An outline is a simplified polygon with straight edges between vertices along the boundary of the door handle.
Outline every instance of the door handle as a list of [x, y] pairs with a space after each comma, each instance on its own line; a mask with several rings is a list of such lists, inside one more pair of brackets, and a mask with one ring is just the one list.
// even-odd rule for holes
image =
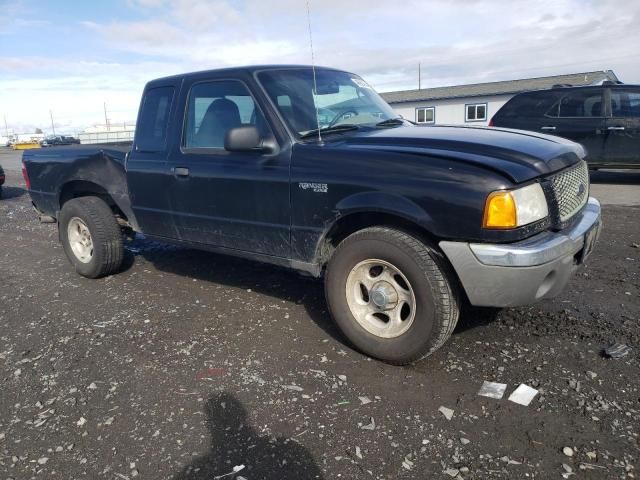
[[176, 177], [188, 177], [190, 173], [189, 169], [185, 167], [176, 167], [172, 168], [172, 171]]
[[623, 126], [609, 126], [607, 129], [610, 131], [624, 131], [625, 129], [625, 127]]
[[543, 126], [542, 125], [541, 130], [551, 131], [555, 131], [556, 129], [556, 127], [554, 126]]

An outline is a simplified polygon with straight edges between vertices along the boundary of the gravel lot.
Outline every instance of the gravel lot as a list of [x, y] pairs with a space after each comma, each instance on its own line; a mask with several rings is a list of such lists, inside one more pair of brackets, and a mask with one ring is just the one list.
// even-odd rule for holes
[[[450, 341], [432, 357], [412, 367], [391, 367], [354, 352], [336, 330], [326, 312], [321, 283], [284, 270], [192, 250], [162, 246], [139, 239], [128, 244], [127, 266], [121, 274], [100, 280], [87, 280], [73, 273], [58, 243], [56, 226], [37, 223], [19, 171], [19, 154], [2, 150], [0, 160], [9, 178], [0, 204], [0, 478], [211, 479], [238, 470], [224, 479], [289, 479], [562, 478], [599, 479], [638, 477], [640, 418], [640, 221], [640, 172], [596, 172], [594, 192], [603, 199], [605, 230], [588, 266], [575, 277], [559, 298], [526, 308], [467, 312]], [[540, 390], [529, 406], [517, 405], [506, 398], [521, 382]], [[507, 383], [506, 395], [500, 400], [476, 395], [484, 380]], [[620, 359], [604, 358], [601, 349], [617, 341], [633, 347], [631, 353]], [[454, 410], [448, 420], [439, 407]]]

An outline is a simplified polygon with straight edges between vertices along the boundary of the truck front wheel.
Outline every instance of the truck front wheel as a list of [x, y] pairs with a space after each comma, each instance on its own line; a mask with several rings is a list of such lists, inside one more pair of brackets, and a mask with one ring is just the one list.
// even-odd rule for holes
[[64, 250], [69, 260], [79, 274], [89, 278], [98, 278], [114, 273], [120, 269], [123, 258], [123, 246], [121, 232], [113, 213], [107, 204], [101, 198], [89, 196], [77, 198], [70, 200], [64, 204], [59, 217], [60, 236]]
[[329, 263], [325, 278], [325, 292], [332, 316], [343, 333], [357, 348], [366, 354], [389, 363], [400, 365], [414, 362], [429, 355], [443, 345], [455, 328], [459, 315], [459, 302], [456, 288], [441, 265], [435, 252], [418, 239], [401, 231], [383, 227], [372, 227], [354, 233], [340, 243]]

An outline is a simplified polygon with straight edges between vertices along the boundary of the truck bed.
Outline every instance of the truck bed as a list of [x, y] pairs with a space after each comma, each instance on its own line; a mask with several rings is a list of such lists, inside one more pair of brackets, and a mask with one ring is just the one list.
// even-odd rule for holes
[[89, 192], [111, 198], [117, 208], [127, 216], [131, 213], [125, 173], [125, 159], [131, 147], [131, 142], [119, 143], [59, 146], [24, 151], [22, 159], [28, 175], [28, 188], [34, 205], [40, 213], [56, 218], [63, 198], [76, 196]]

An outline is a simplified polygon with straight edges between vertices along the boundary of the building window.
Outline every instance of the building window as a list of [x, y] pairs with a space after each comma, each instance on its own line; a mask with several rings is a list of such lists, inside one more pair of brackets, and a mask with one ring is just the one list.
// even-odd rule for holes
[[486, 102], [481, 104], [471, 104], [465, 105], [465, 122], [487, 121], [487, 106]]
[[421, 107], [416, 109], [416, 122], [419, 124], [435, 124], [435, 107]]

